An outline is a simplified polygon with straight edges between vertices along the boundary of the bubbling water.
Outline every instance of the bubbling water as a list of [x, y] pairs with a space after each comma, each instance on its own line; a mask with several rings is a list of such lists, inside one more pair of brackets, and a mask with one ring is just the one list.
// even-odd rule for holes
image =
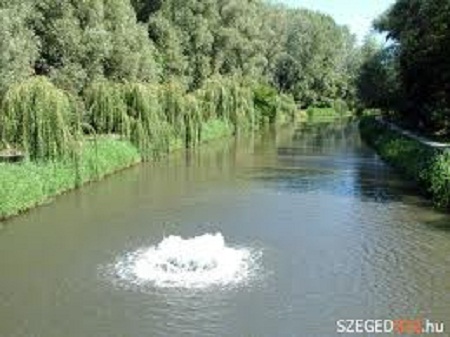
[[257, 254], [248, 249], [227, 247], [222, 233], [208, 234], [188, 239], [184, 239], [178, 236], [170, 236], [164, 239], [158, 245], [130, 254], [116, 264], [116, 271], [120, 278], [131, 281], [136, 284], [150, 284], [156, 287], [167, 288], [204, 288], [212, 286], [232, 286], [247, 281], [255, 270]]

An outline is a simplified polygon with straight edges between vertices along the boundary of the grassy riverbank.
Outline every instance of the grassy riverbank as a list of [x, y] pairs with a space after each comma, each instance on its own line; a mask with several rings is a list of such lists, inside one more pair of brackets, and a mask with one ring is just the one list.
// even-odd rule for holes
[[404, 173], [409, 179], [416, 181], [424, 193], [432, 198], [434, 204], [440, 208], [450, 209], [450, 152], [446, 150], [434, 148], [419, 141], [402, 134], [387, 127], [378, 121], [373, 117], [363, 117], [360, 123], [360, 129], [363, 139], [378, 152], [381, 157], [400, 171]]
[[[50, 202], [57, 196], [91, 182], [95, 182], [109, 175], [141, 162], [143, 158], [137, 147], [127, 140], [112, 139], [107, 136], [100, 136], [97, 140], [91, 139], [84, 142], [83, 148], [77, 160], [35, 161], [26, 161], [22, 163], [0, 163], [0, 220], [6, 219], [43, 204]], [[203, 124], [201, 141], [206, 142], [225, 137], [232, 136], [234, 129], [231, 124], [221, 120], [212, 120]], [[183, 139], [172, 139], [170, 150], [176, 150], [184, 147]]]
[[314, 107], [310, 107], [306, 110], [304, 114], [308, 121], [328, 121], [340, 118], [350, 117], [354, 114], [352, 112], [344, 102], [340, 104], [336, 103], [332, 107], [322, 108]]
[[4, 219], [18, 214], [33, 207], [46, 203], [56, 196], [89, 182], [98, 180], [108, 175], [137, 163], [142, 159], [138, 151], [130, 142], [108, 139], [98, 139], [97, 145], [92, 141], [86, 142], [78, 161], [74, 161], [34, 162], [29, 161], [18, 164], [0, 164], [0, 219]]
[[37, 77], [11, 87], [5, 94], [0, 105], [0, 151], [24, 154], [25, 164], [2, 164], [0, 172], [0, 219], [9, 217], [47, 201], [56, 195], [124, 168], [137, 162], [157, 159], [175, 149], [195, 147], [204, 142], [242, 132], [255, 131], [267, 124], [278, 124], [293, 120], [296, 106], [292, 98], [242, 78], [223, 78], [212, 81], [205, 87], [194, 92], [188, 92], [175, 83], [154, 86], [143, 83], [127, 83], [99, 82], [94, 84], [78, 97], [58, 88], [45, 78]]

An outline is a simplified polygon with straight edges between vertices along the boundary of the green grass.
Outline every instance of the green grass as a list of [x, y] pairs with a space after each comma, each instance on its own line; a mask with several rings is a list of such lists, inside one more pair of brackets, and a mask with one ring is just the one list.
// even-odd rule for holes
[[95, 147], [95, 141], [87, 142], [79, 158], [78, 165], [76, 161], [36, 162], [25, 162], [21, 164], [0, 164], [0, 219], [11, 217], [36, 206], [49, 202], [51, 198], [85, 183], [98, 180], [109, 174], [132, 165], [141, 160], [138, 150], [128, 142], [123, 141], [100, 138]]
[[352, 114], [348, 107], [344, 101], [337, 101], [333, 103], [333, 107], [326, 107], [324, 108], [311, 106], [305, 111], [309, 119], [313, 120], [328, 119], [332, 119], [351, 116]]
[[[61, 161], [28, 161], [18, 164], [12, 164], [0, 163], [0, 220], [14, 216], [34, 207], [50, 202], [54, 197], [90, 182], [97, 181], [113, 173], [126, 168], [140, 161], [142, 157], [138, 148], [129, 141], [113, 139], [107, 136], [99, 136], [97, 140], [93, 139], [84, 142], [80, 154], [73, 160]], [[212, 119], [202, 125], [201, 141], [205, 142], [232, 135], [234, 131], [233, 125], [229, 122], [219, 119]], [[170, 147], [171, 151], [183, 148], [185, 144], [182, 139], [173, 137], [170, 141]]]
[[333, 121], [337, 119], [349, 116], [349, 114], [341, 114], [337, 112], [334, 108], [324, 108], [310, 107], [306, 110], [307, 118], [308, 122], [314, 123], [327, 122]]
[[448, 150], [436, 149], [423, 144], [416, 140], [403, 135], [386, 127], [377, 121], [372, 117], [365, 117], [361, 119], [360, 126], [361, 135], [366, 142], [377, 151], [382, 158], [393, 166], [399, 171], [404, 173], [408, 178], [418, 183], [423, 192], [427, 195], [431, 197], [434, 203], [437, 207], [450, 210], [450, 153]]
[[201, 140], [206, 142], [215, 139], [222, 138], [226, 136], [232, 136], [234, 128], [232, 124], [226, 121], [219, 119], [214, 119], [216, 120], [211, 120], [207, 122], [203, 123], [201, 135]]
[[325, 108], [309, 107], [306, 111], [309, 118], [326, 117], [337, 117], [338, 115], [338, 113], [332, 108]]

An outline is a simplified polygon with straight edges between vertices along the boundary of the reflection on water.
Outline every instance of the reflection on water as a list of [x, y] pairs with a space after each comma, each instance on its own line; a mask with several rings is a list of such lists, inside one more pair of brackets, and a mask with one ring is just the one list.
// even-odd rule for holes
[[[350, 318], [392, 319], [422, 317], [444, 322], [450, 329], [450, 218], [433, 210], [427, 201], [418, 195], [414, 185], [382, 163], [372, 150], [361, 143], [356, 122], [337, 121], [332, 123], [302, 125], [284, 131], [268, 130], [261, 135], [209, 144], [197, 150], [177, 153], [160, 162], [140, 166], [60, 198], [55, 203], [8, 222], [6, 229], [0, 232], [0, 337], [34, 336], [57, 337], [226, 336], [336, 336], [336, 320]], [[178, 272], [189, 274], [184, 280], [208, 281], [209, 271], [233, 270], [233, 263], [226, 263], [228, 248], [244, 254], [248, 248], [261, 253], [255, 279], [232, 287], [186, 287], [180, 286], [158, 287], [155, 282], [164, 279], [174, 286], [173, 276]], [[119, 257], [131, 257], [128, 271], [147, 285], [145, 289], [114, 282], [115, 275], [103, 269]], [[205, 255], [208, 250], [179, 240], [220, 232], [227, 240]], [[192, 271], [202, 265], [207, 275], [201, 279]], [[172, 235], [169, 249], [159, 246]], [[214, 269], [219, 264], [227, 268]]]
[[372, 151], [362, 146], [361, 139], [357, 135], [357, 122], [349, 123], [336, 122], [313, 125], [306, 125], [295, 130], [293, 140], [289, 146], [281, 146], [277, 148], [278, 161], [276, 167], [256, 168], [257, 172], [254, 176], [264, 182], [268, 186], [276, 184], [277, 188], [284, 189], [292, 193], [329, 193], [344, 196], [377, 201], [383, 203], [402, 200], [406, 194], [417, 196], [416, 186], [409, 182], [398, 179], [391, 179], [393, 174], [379, 159]]

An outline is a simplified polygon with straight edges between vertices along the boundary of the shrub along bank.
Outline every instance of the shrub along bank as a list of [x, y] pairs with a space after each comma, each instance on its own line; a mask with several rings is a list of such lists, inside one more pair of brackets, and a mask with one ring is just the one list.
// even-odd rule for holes
[[402, 172], [410, 179], [416, 181], [424, 193], [432, 198], [435, 205], [441, 208], [450, 209], [450, 151], [445, 149], [436, 148], [400, 133], [388, 127], [379, 121], [374, 117], [363, 117], [360, 122], [360, 128], [361, 134], [364, 140], [379, 153], [382, 158]]

